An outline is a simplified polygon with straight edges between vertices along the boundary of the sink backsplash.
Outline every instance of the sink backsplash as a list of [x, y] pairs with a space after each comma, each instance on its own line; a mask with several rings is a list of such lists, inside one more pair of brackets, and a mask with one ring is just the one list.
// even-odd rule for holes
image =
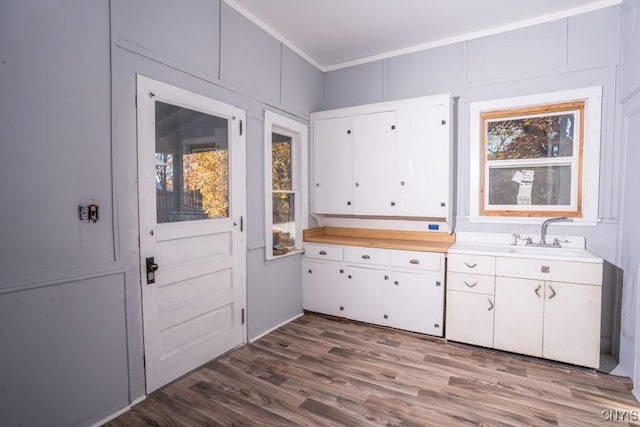
[[[486, 244], [511, 245], [513, 242], [513, 233], [496, 233], [474, 232], [456, 232], [456, 242]], [[551, 242], [557, 238], [560, 243], [561, 247], [570, 248], [577, 248], [586, 249], [586, 239], [581, 236], [574, 236], [560, 235], [548, 233], [546, 237], [547, 242]], [[521, 239], [526, 239], [530, 237], [534, 243], [538, 243], [540, 239], [540, 233], [518, 233]], [[519, 240], [517, 246], [525, 246], [524, 240]]]

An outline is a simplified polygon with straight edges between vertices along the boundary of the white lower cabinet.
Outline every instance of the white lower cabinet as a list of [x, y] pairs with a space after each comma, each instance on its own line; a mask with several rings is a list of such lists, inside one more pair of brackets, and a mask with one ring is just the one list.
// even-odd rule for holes
[[303, 278], [303, 309], [391, 327], [439, 336], [443, 336], [444, 298], [444, 255], [439, 253], [392, 250], [330, 245], [306, 244]]
[[317, 261], [310, 259], [304, 259], [303, 282], [303, 300], [305, 309], [312, 311], [320, 312], [336, 316], [344, 316], [345, 303], [346, 299], [346, 287], [344, 282], [345, 278], [344, 270], [339, 262], [331, 261]]
[[[446, 335], [447, 339], [594, 368], [599, 368], [602, 264], [508, 257], [495, 257], [495, 268], [489, 265], [492, 257], [483, 256], [484, 265], [480, 265], [478, 254], [470, 255], [456, 253], [449, 256]], [[495, 272], [495, 276], [469, 273], [473, 269], [487, 273]], [[568, 283], [554, 279], [564, 280], [570, 276], [579, 283]], [[492, 310], [485, 311], [480, 307], [488, 302]], [[495, 288], [489, 286], [491, 278], [495, 280]]]
[[439, 272], [430, 274], [409, 272], [391, 271], [390, 278], [386, 282], [383, 292], [383, 299], [386, 309], [383, 316], [387, 326], [433, 335], [442, 336], [444, 307], [444, 283]]
[[347, 277], [346, 288], [346, 305], [345, 316], [350, 319], [371, 323], [381, 324], [383, 320], [383, 293], [385, 282], [386, 270], [377, 268], [346, 266]]

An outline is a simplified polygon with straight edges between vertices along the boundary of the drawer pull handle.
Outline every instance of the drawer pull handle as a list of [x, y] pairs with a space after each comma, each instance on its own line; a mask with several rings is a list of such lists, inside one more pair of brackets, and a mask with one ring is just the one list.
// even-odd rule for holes
[[538, 297], [542, 297], [541, 296], [539, 292], [540, 288], [541, 290], [541, 286], [540, 284], [536, 287], [535, 292], [535, 293]]
[[477, 285], [477, 281], [472, 283], [471, 284], [466, 281], [464, 281], [464, 283], [467, 287], [472, 288], [476, 286]]
[[417, 259], [412, 259], [408, 262], [411, 264], [415, 264], [414, 265], [420, 264], [420, 261]]
[[361, 258], [364, 259], [368, 259], [366, 260], [370, 259], [370, 256], [368, 255], [362, 255]]
[[323, 255], [327, 255], [327, 252], [325, 250], [321, 250], [320, 252], [319, 250], [319, 254], [325, 256]]
[[548, 298], [550, 299], [554, 298], [556, 296], [556, 292], [551, 285], [549, 285], [549, 289], [550, 289], [552, 293], [550, 297]]
[[490, 305], [488, 309], [488, 311], [490, 311], [494, 308], [494, 304], [493, 303], [489, 298], [488, 301]]
[[469, 268], [475, 268], [477, 265], [477, 263], [470, 264], [466, 262], [463, 263]]
[[544, 273], [549, 273], [550, 271], [550, 267], [548, 266], [541, 266], [541, 272]]

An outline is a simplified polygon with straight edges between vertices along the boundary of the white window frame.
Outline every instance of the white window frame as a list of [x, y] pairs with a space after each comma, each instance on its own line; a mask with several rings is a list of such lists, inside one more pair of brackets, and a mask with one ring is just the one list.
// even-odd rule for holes
[[542, 221], [547, 217], [499, 216], [480, 216], [480, 187], [485, 184], [480, 182], [482, 174], [480, 170], [481, 158], [485, 153], [481, 151], [482, 113], [496, 110], [526, 108], [542, 105], [584, 100], [585, 104], [584, 116], [585, 122], [584, 130], [582, 168], [582, 216], [574, 219], [574, 225], [595, 225], [599, 222], [598, 215], [599, 184], [600, 178], [600, 145], [602, 98], [602, 86], [592, 87], [503, 99], [470, 103], [470, 127], [469, 202], [469, 221], [480, 223], [507, 223], [536, 224]]
[[[308, 126], [304, 124], [265, 109], [264, 126], [264, 183], [265, 205], [265, 254], [267, 260], [278, 259], [302, 252], [302, 233], [308, 226]], [[273, 226], [272, 149], [272, 136], [274, 132], [291, 137], [292, 145], [292, 191], [295, 195], [294, 213], [296, 246], [300, 250], [291, 250], [285, 255], [273, 255], [273, 237], [272, 230]]]

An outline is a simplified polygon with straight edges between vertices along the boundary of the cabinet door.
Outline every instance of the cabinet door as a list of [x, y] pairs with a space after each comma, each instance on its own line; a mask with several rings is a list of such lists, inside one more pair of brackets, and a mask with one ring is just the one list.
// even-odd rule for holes
[[457, 341], [487, 347], [493, 347], [494, 305], [494, 296], [467, 292], [447, 291], [446, 326], [446, 338], [450, 340]]
[[546, 358], [594, 368], [599, 368], [600, 344], [601, 287], [597, 286], [555, 282], [547, 282], [545, 293], [543, 355]]
[[353, 162], [351, 130], [352, 121], [350, 116], [334, 119], [318, 120], [314, 122], [313, 134], [314, 174], [314, 212], [328, 214], [352, 214], [353, 180]]
[[542, 344], [544, 297], [544, 282], [536, 280], [496, 277], [495, 290], [495, 313], [494, 336], [494, 348], [538, 357], [542, 357]]
[[382, 294], [388, 275], [387, 271], [382, 269], [366, 268], [347, 266], [345, 272], [347, 276], [346, 283], [346, 297], [345, 310], [346, 316], [350, 319], [379, 324], [383, 323], [383, 301]]
[[306, 258], [304, 262], [303, 279], [303, 308], [307, 310], [332, 315], [344, 317], [344, 310], [346, 295], [344, 276], [344, 270], [341, 263], [337, 262], [331, 262], [313, 261]]
[[384, 314], [388, 317], [385, 324], [392, 327], [411, 331], [439, 336], [443, 335], [444, 288], [443, 279], [440, 274], [432, 273], [412, 273], [391, 271], [391, 280], [386, 281], [385, 291], [383, 295], [383, 301], [386, 307]]
[[389, 215], [395, 213], [396, 153], [396, 136], [395, 111], [359, 115], [353, 116], [353, 146], [354, 214], [377, 215]]
[[397, 190], [397, 215], [428, 217], [447, 217], [450, 187], [450, 153], [449, 122], [449, 109], [447, 105], [435, 105], [431, 106], [413, 106], [398, 110], [398, 138], [397, 177], [395, 183]]

